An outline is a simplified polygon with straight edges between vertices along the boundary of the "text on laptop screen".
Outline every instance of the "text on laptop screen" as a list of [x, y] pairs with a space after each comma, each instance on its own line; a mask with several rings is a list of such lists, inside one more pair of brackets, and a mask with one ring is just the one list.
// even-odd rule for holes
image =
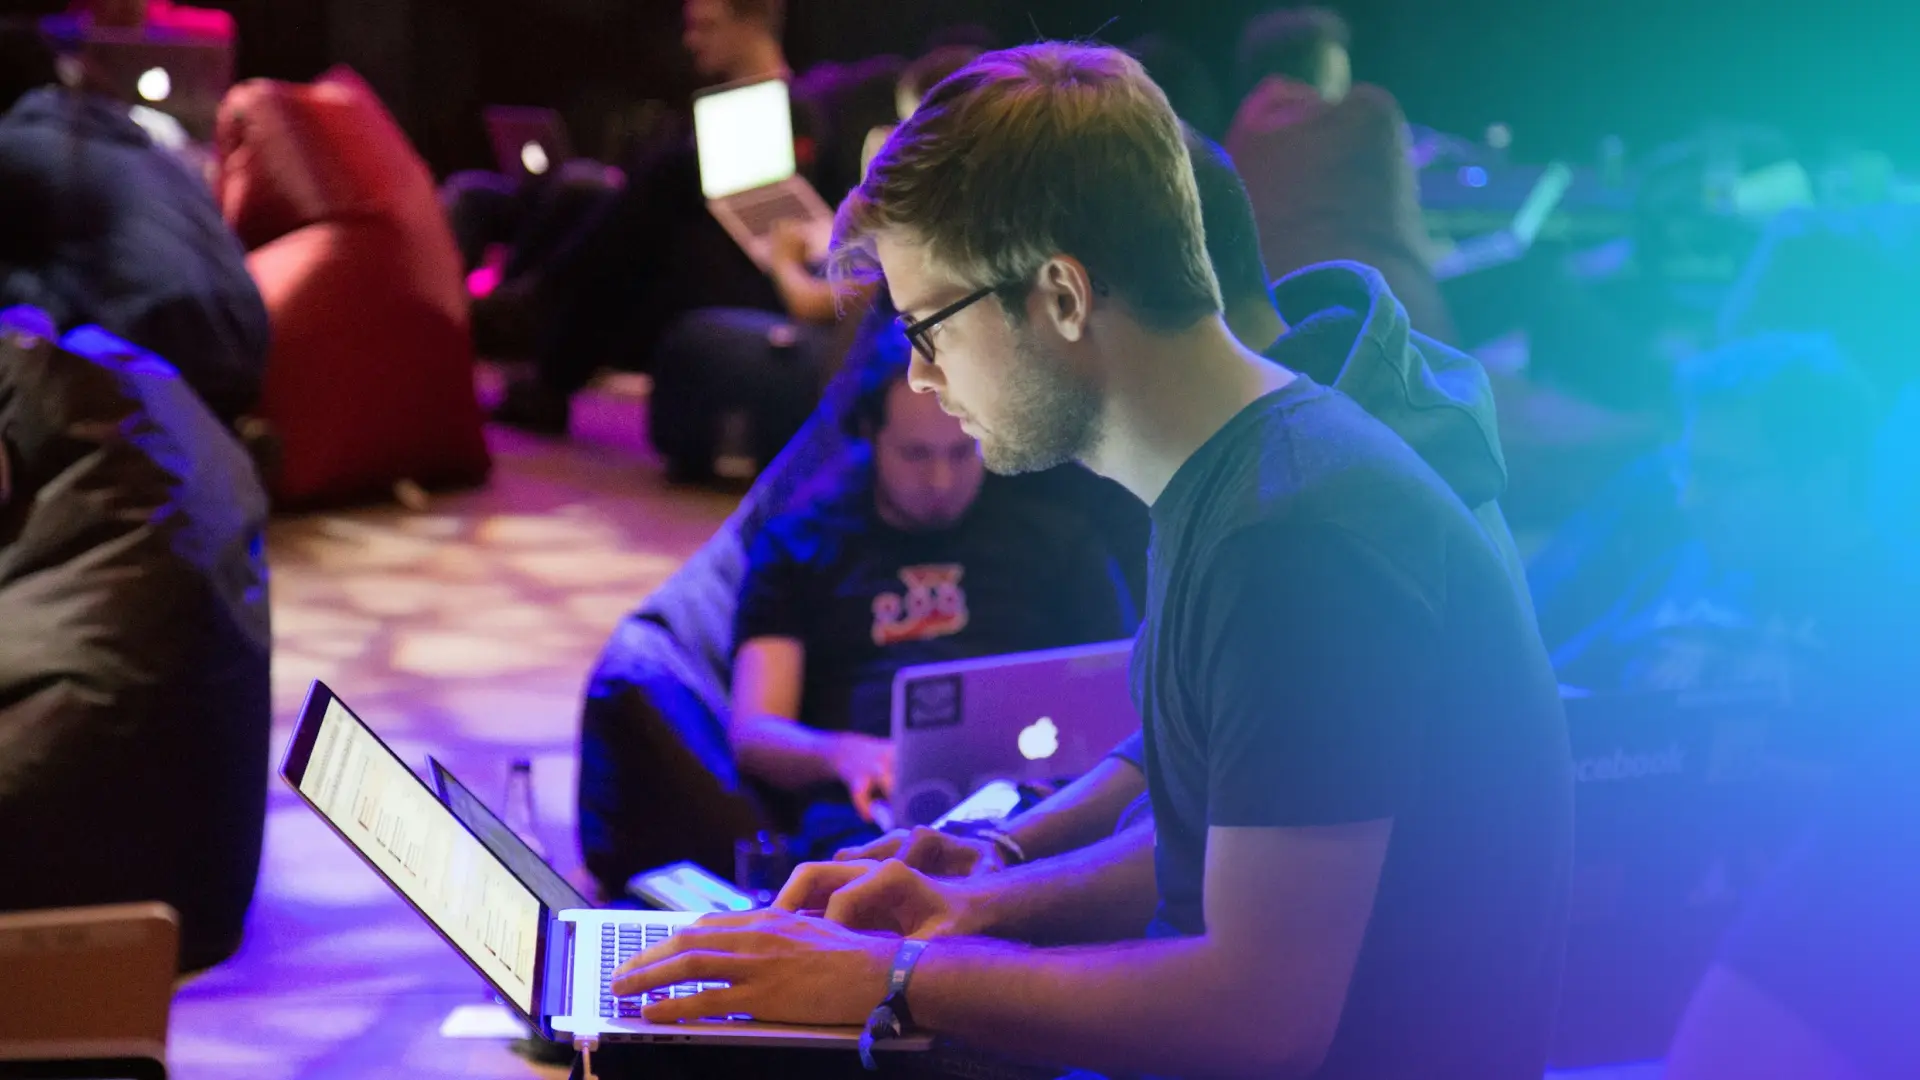
[[330, 701], [299, 789], [359, 851], [372, 861], [443, 934], [527, 1014], [533, 1014], [535, 965], [542, 924], [540, 901], [473, 837], [409, 770], [338, 702]]
[[697, 97], [693, 103], [697, 156], [703, 192], [708, 199], [717, 199], [784, 181], [794, 174], [796, 167], [788, 86], [783, 80], [775, 79]]

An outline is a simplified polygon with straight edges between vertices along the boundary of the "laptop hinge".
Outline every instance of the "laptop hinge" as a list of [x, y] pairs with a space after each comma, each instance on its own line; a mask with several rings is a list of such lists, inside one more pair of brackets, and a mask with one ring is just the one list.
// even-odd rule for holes
[[551, 916], [547, 923], [540, 1013], [544, 1034], [551, 1035], [550, 1023], [552, 1018], [571, 1014], [573, 1000], [573, 950], [578, 930], [577, 924]]

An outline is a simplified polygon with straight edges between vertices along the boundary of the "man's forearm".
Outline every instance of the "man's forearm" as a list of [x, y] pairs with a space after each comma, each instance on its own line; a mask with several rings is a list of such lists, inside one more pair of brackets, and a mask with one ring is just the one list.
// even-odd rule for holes
[[776, 260], [770, 275], [790, 316], [802, 322], [812, 324], [825, 324], [833, 322], [837, 314], [835, 295], [830, 284], [812, 273], [804, 264], [785, 260]]
[[970, 939], [936, 940], [920, 960], [908, 990], [908, 1005], [917, 1027], [1008, 1058], [1113, 1073], [1158, 1075], [1275, 1077], [1307, 1074], [1315, 1066], [1288, 1048], [1306, 1042], [1289, 1031], [1288, 1020], [1220, 975], [1223, 967], [1204, 939], [1188, 938], [1045, 951]]
[[736, 758], [743, 771], [776, 787], [791, 790], [838, 779], [832, 763], [833, 734], [816, 730], [789, 719], [763, 714], [736, 718], [731, 732]]
[[1029, 942], [1058, 943], [1123, 940], [1141, 936], [1157, 904], [1152, 827], [1143, 825], [1074, 852], [969, 881], [973, 905], [966, 932]]
[[1037, 806], [1007, 823], [1006, 830], [1032, 862], [1080, 849], [1111, 836], [1122, 813], [1146, 788], [1145, 776], [1129, 762], [1110, 756], [1078, 779]]

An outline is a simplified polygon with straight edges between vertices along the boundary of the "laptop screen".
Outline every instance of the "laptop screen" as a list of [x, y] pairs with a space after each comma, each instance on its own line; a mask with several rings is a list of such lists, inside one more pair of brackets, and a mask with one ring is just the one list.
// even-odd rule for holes
[[446, 805], [469, 830], [553, 911], [585, 908], [593, 906], [439, 761], [431, 760], [436, 781]]
[[796, 167], [789, 89], [784, 80], [770, 79], [699, 96], [693, 102], [696, 149], [703, 193], [709, 199], [718, 199], [784, 181], [794, 175]]
[[232, 83], [232, 47], [216, 41], [153, 41], [131, 32], [95, 29], [88, 34], [80, 47], [88, 65], [123, 102], [152, 109], [175, 118], [197, 139], [211, 139], [218, 106]]
[[328, 700], [303, 770], [294, 778], [300, 736], [289, 756], [289, 778], [322, 815], [471, 962], [498, 991], [529, 1017], [534, 1013], [536, 967], [543, 921], [541, 901], [468, 831], [395, 754], [338, 700], [316, 687]]

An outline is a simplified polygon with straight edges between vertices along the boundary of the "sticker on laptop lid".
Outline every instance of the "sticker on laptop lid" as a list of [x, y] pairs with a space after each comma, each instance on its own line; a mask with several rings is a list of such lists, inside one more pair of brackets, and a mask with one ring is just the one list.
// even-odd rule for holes
[[905, 688], [905, 725], [910, 731], [955, 726], [962, 721], [962, 694], [961, 679], [958, 675], [921, 678], [909, 681]]

